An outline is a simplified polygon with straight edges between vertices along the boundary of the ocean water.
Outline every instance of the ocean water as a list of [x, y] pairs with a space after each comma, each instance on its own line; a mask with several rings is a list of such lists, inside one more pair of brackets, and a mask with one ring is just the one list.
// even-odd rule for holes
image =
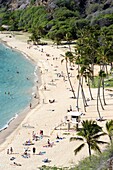
[[32, 98], [33, 89], [34, 85], [35, 76], [34, 72], [36, 68], [36, 65], [29, 60], [29, 59], [24, 56], [19, 52], [15, 51], [12, 49], [0, 43], [0, 130], [6, 127], [11, 120], [12, 118], [16, 117], [19, 113], [20, 112], [28, 106]]

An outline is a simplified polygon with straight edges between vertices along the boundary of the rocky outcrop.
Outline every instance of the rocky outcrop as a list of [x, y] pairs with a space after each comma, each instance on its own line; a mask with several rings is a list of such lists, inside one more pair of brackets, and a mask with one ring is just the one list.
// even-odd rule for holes
[[37, 5], [35, 6], [42, 5], [47, 6], [47, 10], [48, 9], [51, 11], [58, 7], [58, 4], [62, 5], [63, 2], [65, 7], [66, 4], [72, 3], [75, 7], [76, 5], [76, 9], [80, 11], [81, 14], [83, 14], [83, 16], [87, 16], [96, 12], [98, 12], [109, 9], [109, 8], [113, 7], [113, 0], [66, 0], [62, 1], [58, 0], [0, 0], [0, 7], [4, 6], [9, 8], [13, 10], [18, 9], [25, 9], [27, 6], [32, 5]]

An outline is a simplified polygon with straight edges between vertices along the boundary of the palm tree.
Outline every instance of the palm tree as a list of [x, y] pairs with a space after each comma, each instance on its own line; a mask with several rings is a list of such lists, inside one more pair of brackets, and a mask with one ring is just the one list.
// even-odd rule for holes
[[[66, 68], [68, 80], [71, 88], [71, 90], [73, 94], [73, 98], [76, 99], [76, 97], [74, 89], [71, 81], [70, 78], [68, 66], [68, 61], [73, 62], [74, 57], [72, 53], [73, 52], [67, 51], [65, 54], [65, 56], [61, 55], [61, 56], [65, 57], [66, 64]], [[62, 63], [64, 60], [64, 59], [60, 62]]]
[[113, 130], [113, 120], [108, 121], [106, 123], [106, 127], [107, 133], [109, 137], [111, 144], [112, 144]]
[[86, 143], [88, 146], [89, 156], [91, 156], [91, 149], [95, 151], [97, 151], [101, 152], [100, 148], [99, 148], [98, 144], [107, 144], [107, 142], [102, 141], [98, 140], [100, 137], [106, 135], [106, 133], [102, 131], [102, 127], [101, 127], [98, 125], [97, 125], [96, 121], [90, 120], [85, 120], [87, 121], [83, 121], [82, 124], [82, 129], [76, 134], [79, 136], [75, 137], [71, 137], [70, 140], [70, 141], [77, 140], [83, 141], [83, 142], [79, 147], [74, 150], [75, 156], [85, 145]]

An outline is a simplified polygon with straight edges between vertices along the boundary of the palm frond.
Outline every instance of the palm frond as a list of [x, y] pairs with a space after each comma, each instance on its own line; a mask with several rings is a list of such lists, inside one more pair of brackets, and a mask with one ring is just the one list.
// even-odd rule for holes
[[101, 153], [101, 151], [99, 147], [96, 143], [93, 143], [93, 145], [91, 145], [91, 149], [95, 151], [97, 151]]
[[84, 147], [85, 143], [82, 144], [77, 148], [74, 150], [75, 155]]
[[93, 136], [94, 139], [97, 139], [101, 137], [102, 136], [104, 136], [108, 134], [104, 132]]
[[70, 142], [73, 141], [77, 140], [82, 141], [83, 141], [83, 138], [79, 137], [71, 137], [70, 140]]
[[96, 143], [101, 144], [109, 144], [109, 142], [101, 141], [95, 140]]
[[64, 60], [63, 58], [61, 61], [61, 65], [64, 61]]
[[64, 57], [63, 53], [62, 55], [61, 53], [60, 56]]

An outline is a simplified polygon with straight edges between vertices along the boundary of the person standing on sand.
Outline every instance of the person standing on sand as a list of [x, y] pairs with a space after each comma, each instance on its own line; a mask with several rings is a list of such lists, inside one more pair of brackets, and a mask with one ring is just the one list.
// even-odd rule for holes
[[34, 148], [33, 146], [33, 154], [35, 154], [36, 150], [35, 146]]
[[12, 155], [13, 151], [13, 148], [11, 146], [10, 148], [10, 152]]
[[30, 110], [32, 106], [32, 105], [30, 102]]
[[70, 104], [70, 111], [72, 111], [72, 106]]
[[9, 154], [9, 149], [7, 149], [7, 154]]

